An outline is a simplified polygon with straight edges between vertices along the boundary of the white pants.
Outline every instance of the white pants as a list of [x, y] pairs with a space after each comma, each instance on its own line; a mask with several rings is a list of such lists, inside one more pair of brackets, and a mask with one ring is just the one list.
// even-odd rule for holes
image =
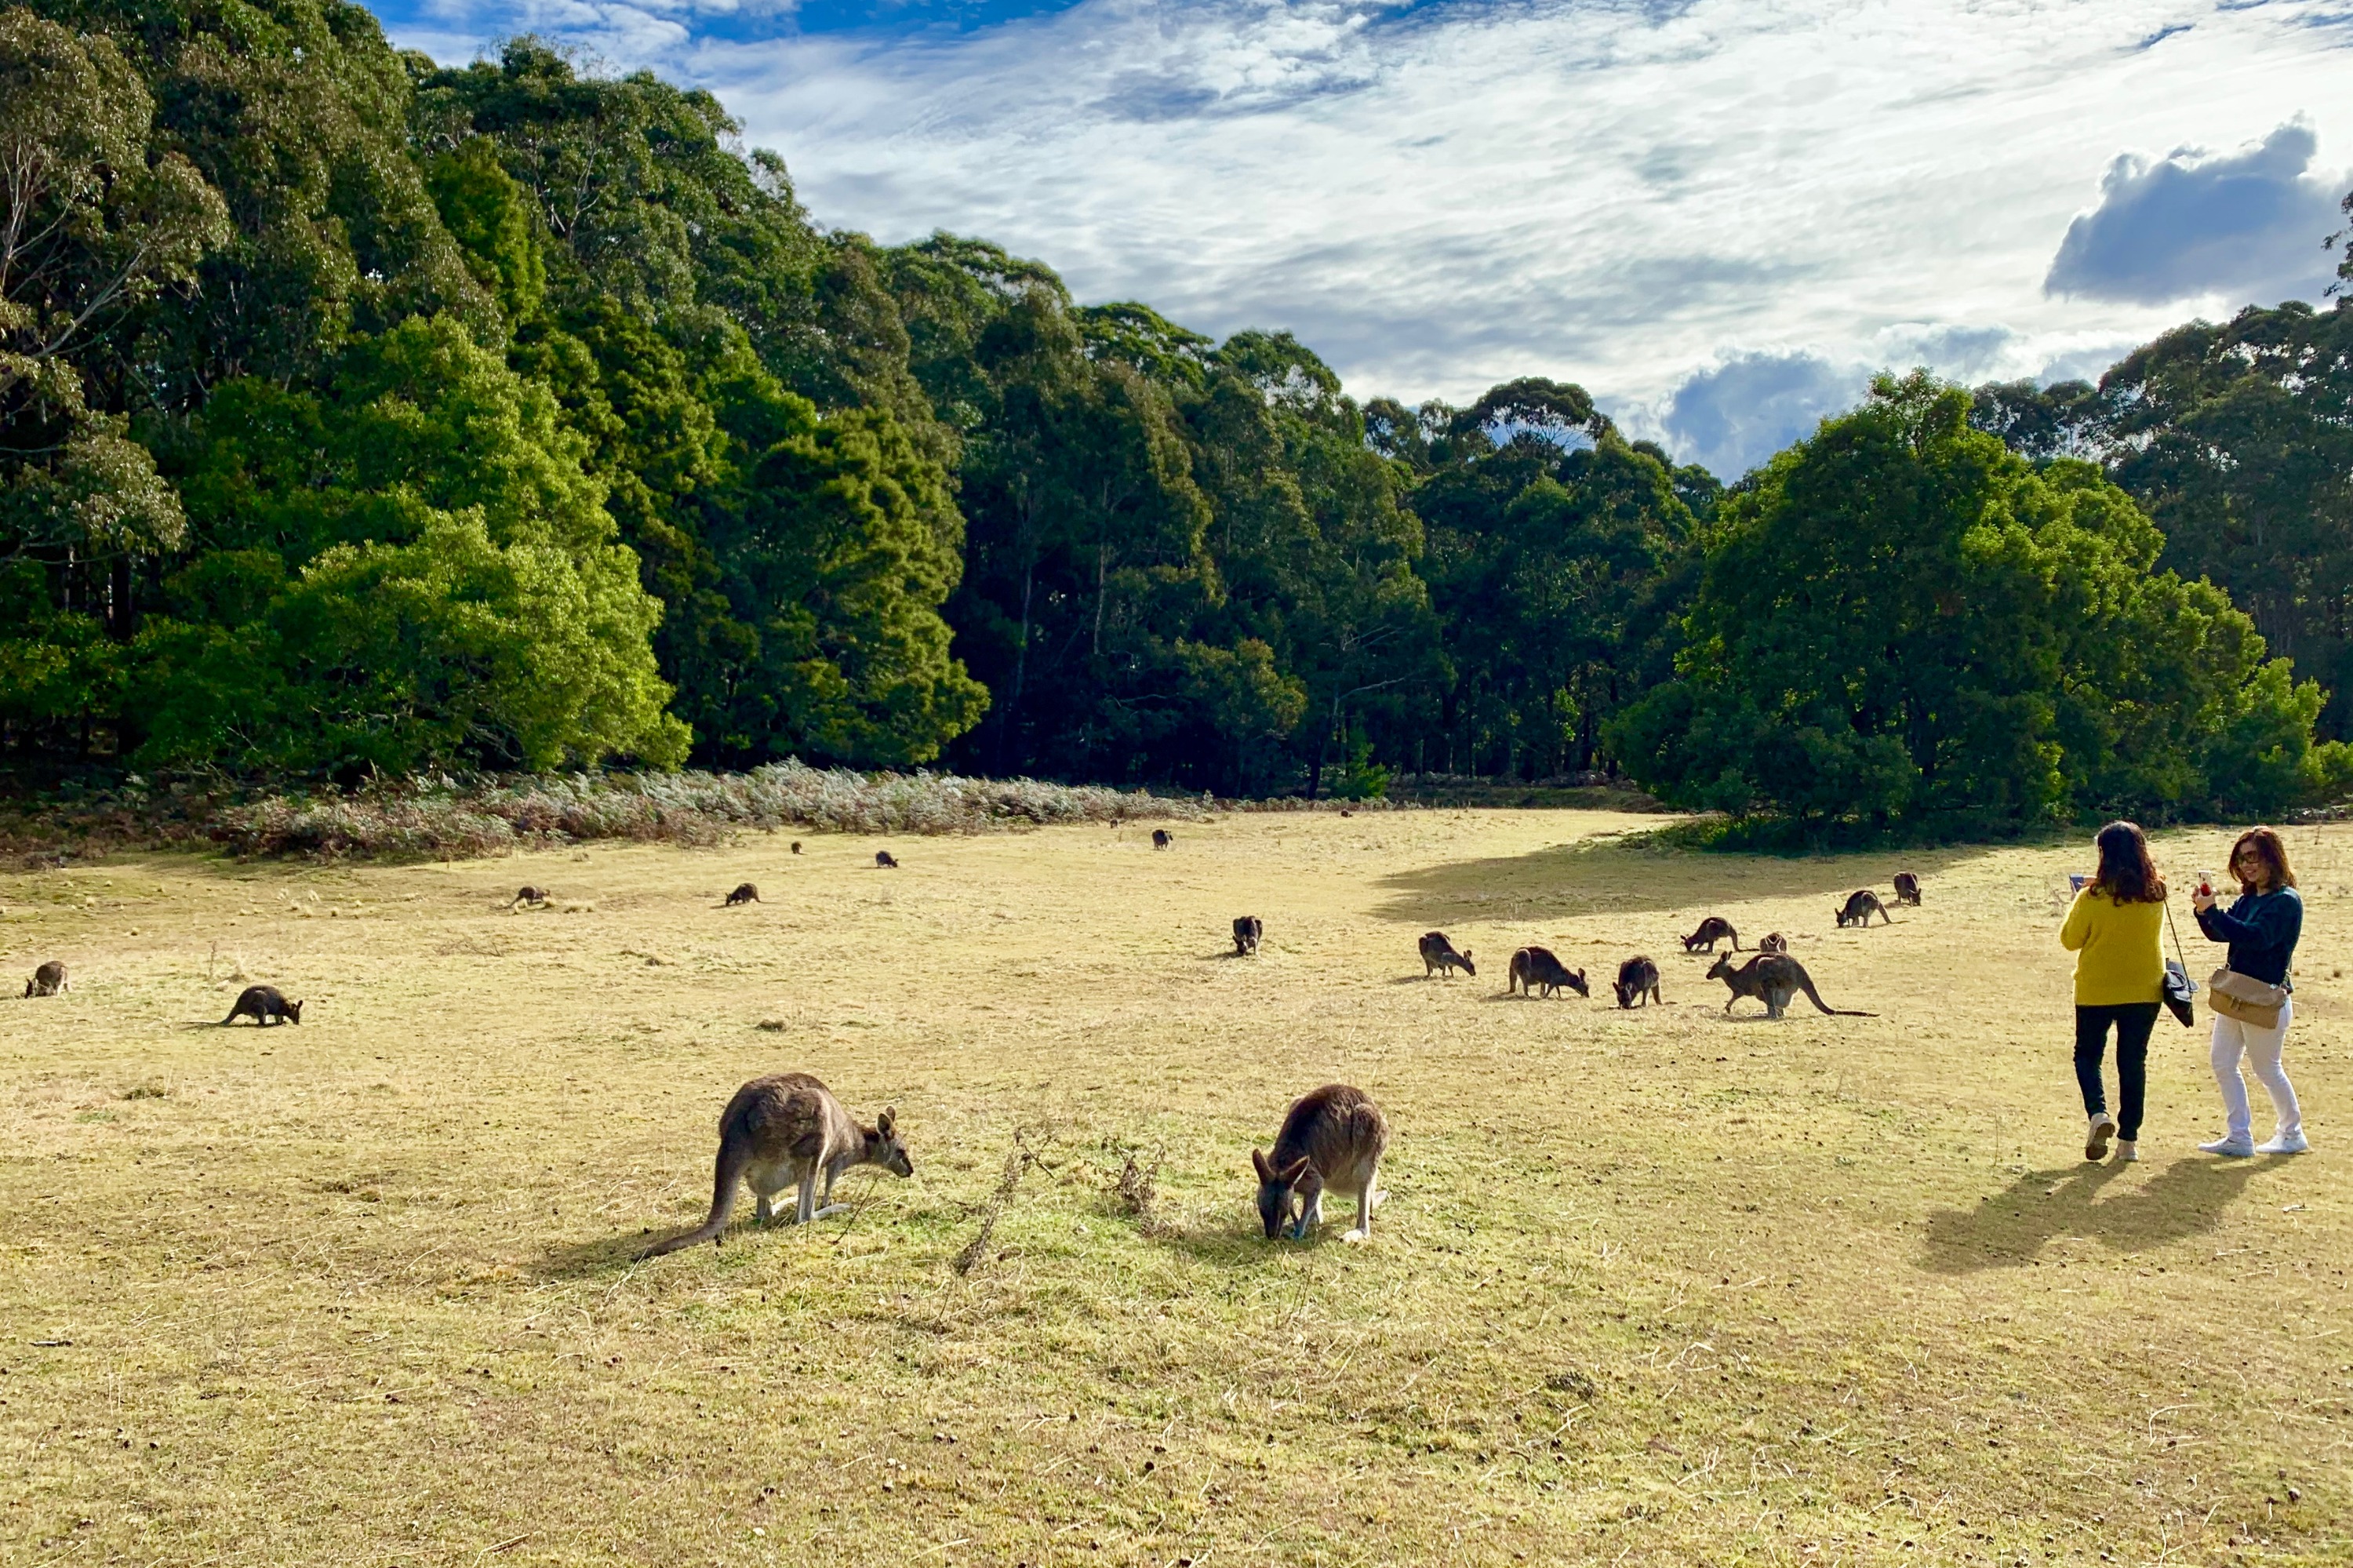
[[2239, 1067], [2243, 1054], [2267, 1091], [2274, 1107], [2279, 1137], [2302, 1132], [2300, 1109], [2292, 1086], [2281, 1064], [2284, 1038], [2292, 1021], [2292, 999], [2281, 1008], [2278, 1023], [2269, 1030], [2217, 1013], [2213, 1015], [2211, 1065], [2226, 1107], [2229, 1135], [2236, 1139], [2252, 1138], [2250, 1101]]

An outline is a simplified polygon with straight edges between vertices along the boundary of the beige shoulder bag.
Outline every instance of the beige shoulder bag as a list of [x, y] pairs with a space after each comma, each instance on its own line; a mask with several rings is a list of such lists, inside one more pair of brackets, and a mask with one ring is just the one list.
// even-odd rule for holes
[[2217, 1012], [2257, 1028], [2271, 1029], [2278, 1026], [2280, 1014], [2291, 993], [2283, 986], [2272, 984], [2236, 972], [2225, 967], [2215, 971], [2209, 982], [2209, 1006]]

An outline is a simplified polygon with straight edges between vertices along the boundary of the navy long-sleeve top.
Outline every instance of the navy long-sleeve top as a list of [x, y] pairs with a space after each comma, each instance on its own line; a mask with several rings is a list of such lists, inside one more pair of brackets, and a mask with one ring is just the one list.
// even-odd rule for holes
[[2300, 895], [2290, 886], [2264, 894], [2242, 895], [2226, 912], [2219, 903], [2196, 916], [2201, 929], [2212, 940], [2228, 943], [2228, 965], [2233, 971], [2265, 982], [2291, 987], [2286, 977], [2300, 934], [2303, 913]]

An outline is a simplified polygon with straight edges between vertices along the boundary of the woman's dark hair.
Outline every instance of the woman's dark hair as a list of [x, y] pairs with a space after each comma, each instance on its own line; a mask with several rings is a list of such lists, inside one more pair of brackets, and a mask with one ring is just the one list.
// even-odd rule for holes
[[2164, 902], [2168, 892], [2152, 861], [2143, 832], [2133, 822], [2118, 821], [2100, 830], [2095, 841], [2099, 854], [2098, 873], [2092, 886], [2119, 904]]
[[[2231, 851], [2230, 872], [2240, 879], [2242, 894], [2252, 895], [2298, 885], [2291, 869], [2284, 842], [2276, 832], [2266, 827], [2256, 827], [2241, 835]], [[2270, 887], [2261, 887], [2239, 874], [2238, 861], [2250, 852], [2264, 862], [2270, 883]]]

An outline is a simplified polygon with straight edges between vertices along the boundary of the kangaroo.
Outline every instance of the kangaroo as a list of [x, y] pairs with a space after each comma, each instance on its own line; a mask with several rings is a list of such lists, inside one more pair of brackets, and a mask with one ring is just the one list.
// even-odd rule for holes
[[1582, 996], [1590, 996], [1584, 970], [1568, 971], [1549, 949], [1536, 945], [1519, 948], [1511, 956], [1507, 979], [1507, 995], [1516, 988], [1531, 996], [1540, 984], [1546, 996], [1551, 997], [1558, 987], [1568, 987]]
[[1823, 1002], [1803, 966], [1788, 956], [1761, 954], [1742, 967], [1733, 968], [1728, 955], [1718, 959], [1706, 978], [1724, 980], [1732, 991], [1724, 1010], [1728, 1013], [1734, 1001], [1751, 996], [1766, 1002], [1770, 1019], [1779, 1020], [1791, 999], [1801, 990], [1820, 1012], [1831, 1015], [1873, 1017], [1873, 1013], [1831, 1008]]
[[[871, 1129], [858, 1125], [818, 1078], [803, 1073], [788, 1073], [748, 1081], [731, 1098], [719, 1119], [720, 1143], [714, 1169], [712, 1202], [706, 1220], [695, 1229], [657, 1244], [638, 1254], [639, 1262], [707, 1241], [717, 1243], [733, 1213], [739, 1183], [748, 1184], [755, 1194], [757, 1223], [767, 1225], [776, 1218], [772, 1198], [788, 1185], [798, 1185], [792, 1224], [807, 1224], [846, 1209], [830, 1202], [835, 1181], [843, 1171], [860, 1165], [875, 1164], [902, 1178], [913, 1176], [913, 1163], [897, 1136], [894, 1110], [885, 1107]], [[821, 1207], [818, 1183], [823, 1182]]]
[[1419, 939], [1419, 950], [1425, 962], [1425, 980], [1433, 972], [1443, 970], [1451, 980], [1453, 969], [1458, 966], [1466, 973], [1475, 976], [1475, 969], [1469, 950], [1457, 952], [1442, 932], [1433, 931], [1425, 934]]
[[26, 985], [24, 994], [25, 998], [49, 997], [66, 993], [70, 990], [66, 965], [52, 959], [39, 965]]
[[790, 853], [795, 855], [802, 853], [802, 841], [792, 841], [790, 844]]
[[1164, 850], [1169, 848], [1173, 842], [1173, 837], [1166, 830], [1155, 828], [1152, 835], [1152, 842], [1155, 850]]
[[888, 850], [876, 851], [875, 863], [877, 868], [898, 869], [899, 863]]
[[1721, 916], [1710, 916], [1703, 920], [1695, 933], [1683, 939], [1686, 953], [1705, 950], [1713, 955], [1717, 939], [1728, 939], [1734, 951], [1741, 951], [1736, 930], [1732, 925]]
[[1760, 940], [1757, 950], [1761, 953], [1773, 954], [1787, 954], [1788, 950], [1788, 939], [1781, 933], [1774, 932], [1768, 934]]
[[731, 907], [752, 902], [763, 902], [756, 887], [753, 883], [747, 882], [740, 885], [726, 895], [725, 906]]
[[1916, 906], [1922, 903], [1920, 881], [1916, 874], [1909, 872], [1902, 872], [1895, 874], [1894, 881], [1894, 889], [1899, 903]]
[[1645, 1007], [1653, 1001], [1664, 1003], [1660, 989], [1660, 973], [1654, 962], [1647, 957], [1638, 956], [1627, 960], [1621, 965], [1613, 987], [1620, 1009], [1630, 1009], [1635, 1006], [1637, 997]]
[[509, 906], [510, 909], [519, 906], [541, 907], [552, 901], [553, 895], [549, 890], [530, 885], [526, 885], [520, 888]]
[[1271, 1157], [1253, 1148], [1252, 1160], [1259, 1180], [1258, 1204], [1267, 1240], [1277, 1240], [1288, 1221], [1293, 1239], [1303, 1240], [1322, 1223], [1322, 1197], [1326, 1191], [1357, 1197], [1357, 1224], [1342, 1239], [1352, 1243], [1368, 1240], [1373, 1208], [1388, 1196], [1377, 1188], [1377, 1165], [1386, 1147], [1388, 1128], [1377, 1107], [1360, 1089], [1334, 1083], [1317, 1088], [1295, 1102], [1284, 1118]]
[[1237, 956], [1255, 956], [1259, 950], [1263, 932], [1263, 921], [1256, 916], [1245, 916], [1233, 918], [1231, 927]]
[[277, 988], [266, 985], [254, 985], [247, 988], [239, 994], [228, 1015], [220, 1022], [224, 1027], [232, 1024], [238, 1016], [253, 1017], [258, 1026], [267, 1026], [278, 1021], [299, 1024], [303, 1001], [289, 1001]]
[[1859, 889], [1849, 895], [1843, 906], [1833, 913], [1838, 925], [1841, 928], [1851, 924], [1867, 927], [1871, 915], [1875, 912], [1884, 923], [1892, 923], [1892, 919], [1875, 894], [1871, 889]]

